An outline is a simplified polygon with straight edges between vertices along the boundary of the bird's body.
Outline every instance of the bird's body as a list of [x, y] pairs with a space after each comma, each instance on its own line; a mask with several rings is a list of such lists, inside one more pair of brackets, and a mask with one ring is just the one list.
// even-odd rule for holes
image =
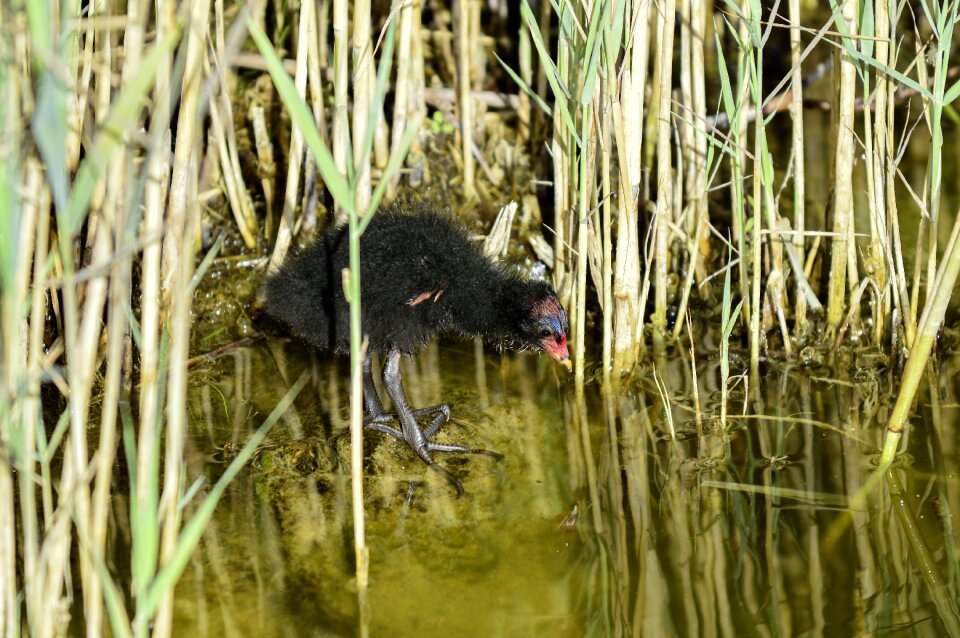
[[[451, 332], [482, 338], [504, 348], [543, 350], [569, 368], [566, 315], [550, 284], [529, 280], [490, 260], [460, 226], [445, 215], [427, 210], [413, 213], [390, 210], [376, 214], [360, 238], [361, 323], [371, 351], [389, 355], [384, 368], [384, 384], [397, 412], [397, 417], [384, 413], [372, 379], [369, 353], [364, 362], [364, 395], [368, 427], [402, 438], [431, 466], [430, 451], [477, 452], [467, 447], [431, 443], [429, 439], [450, 416], [446, 405], [412, 411], [404, 396], [398, 366], [400, 353], [413, 353], [437, 332]], [[343, 227], [328, 232], [302, 251], [288, 258], [276, 273], [268, 277], [264, 288], [266, 312], [289, 326], [294, 333], [317, 348], [344, 353], [350, 350], [349, 305], [344, 295], [342, 271], [349, 265], [348, 231]], [[416, 421], [416, 416], [436, 414], [431, 425], [421, 430]], [[462, 492], [458, 482], [438, 467], [440, 472]], [[395, 418], [401, 422], [400, 430], [386, 425]]]
[[[520, 349], [532, 347], [528, 314], [535, 301], [556, 298], [548, 283], [526, 280], [489, 259], [463, 229], [441, 214], [430, 212], [413, 214], [390, 210], [376, 215], [360, 238], [361, 266], [361, 324], [372, 351], [384, 353], [395, 347], [406, 354], [417, 351], [434, 333], [447, 331], [485, 339], [496, 344]], [[325, 234], [304, 250], [288, 259], [276, 275], [266, 280], [266, 305], [268, 312], [288, 325], [296, 334], [318, 348], [347, 354], [350, 348], [349, 305], [342, 291], [342, 270], [350, 264], [347, 231], [341, 227]], [[557, 336], [566, 336], [565, 316], [562, 332], [557, 325]]]

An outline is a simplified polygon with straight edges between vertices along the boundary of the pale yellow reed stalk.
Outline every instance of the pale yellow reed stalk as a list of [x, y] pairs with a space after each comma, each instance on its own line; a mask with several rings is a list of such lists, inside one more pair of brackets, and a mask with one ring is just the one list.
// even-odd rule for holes
[[[853, 140], [856, 92], [856, 63], [847, 53], [839, 53], [838, 80], [839, 90], [834, 168], [833, 232], [827, 306], [827, 329], [829, 335], [834, 336], [844, 317], [849, 265], [849, 248], [853, 241], [853, 182], [852, 178], [856, 149]], [[844, 2], [842, 9], [843, 17], [851, 34], [856, 32], [856, 3], [850, 0]]]
[[457, 69], [459, 117], [460, 123], [461, 151], [464, 191], [464, 196], [470, 200], [475, 196], [475, 164], [472, 147], [473, 141], [474, 110], [470, 72], [473, 48], [470, 42], [470, 28], [471, 4], [470, 0], [455, 0], [459, 9], [456, 13], [458, 38], [457, 45], [458, 64]]
[[367, 211], [372, 191], [371, 180], [371, 166], [372, 158], [363, 156], [363, 150], [366, 146], [370, 110], [377, 107], [372, 104], [375, 75], [371, 36], [371, 15], [370, 0], [358, 0], [353, 3], [352, 44], [353, 73], [352, 77], [353, 97], [352, 124], [353, 160], [356, 177], [354, 193], [354, 209], [363, 216]]

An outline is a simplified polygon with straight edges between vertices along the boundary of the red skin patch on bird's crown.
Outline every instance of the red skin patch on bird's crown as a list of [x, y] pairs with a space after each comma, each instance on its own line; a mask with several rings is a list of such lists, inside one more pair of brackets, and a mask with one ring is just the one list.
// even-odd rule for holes
[[559, 316], [563, 313], [563, 309], [558, 300], [553, 297], [546, 297], [534, 303], [532, 308], [534, 316]]

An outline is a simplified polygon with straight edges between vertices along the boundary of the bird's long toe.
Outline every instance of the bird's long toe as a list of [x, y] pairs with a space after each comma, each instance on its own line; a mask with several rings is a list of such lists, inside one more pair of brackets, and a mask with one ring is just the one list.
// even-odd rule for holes
[[[364, 428], [380, 432], [401, 440], [405, 440], [404, 433], [400, 430], [384, 424], [393, 419], [388, 418], [383, 421], [376, 419], [364, 419]], [[389, 417], [391, 415], [384, 415]]]
[[494, 451], [477, 448], [472, 448], [464, 445], [454, 444], [431, 443], [427, 443], [427, 452], [446, 452], [463, 453], [484, 455], [489, 456], [497, 460], [503, 460], [503, 454]]

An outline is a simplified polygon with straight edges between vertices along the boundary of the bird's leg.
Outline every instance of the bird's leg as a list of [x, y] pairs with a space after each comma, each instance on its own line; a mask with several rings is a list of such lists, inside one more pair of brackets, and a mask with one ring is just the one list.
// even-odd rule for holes
[[414, 452], [428, 465], [443, 476], [455, 489], [459, 497], [464, 493], [460, 482], [445, 470], [435, 464], [430, 456], [430, 452], [446, 452], [477, 453], [500, 457], [497, 453], [471, 448], [461, 445], [431, 443], [429, 439], [439, 429], [442, 417], [449, 417], [449, 409], [440, 413], [426, 430], [421, 430], [415, 419], [416, 412], [411, 408], [406, 398], [402, 384], [399, 365], [401, 352], [395, 348], [390, 351], [383, 372], [384, 384], [397, 412], [397, 419], [400, 423], [403, 438]]
[[[367, 428], [386, 433], [398, 438], [403, 438], [402, 432], [385, 424], [396, 419], [396, 415], [385, 412], [377, 392], [372, 373], [372, 356], [367, 352], [362, 363], [363, 381], [363, 393], [366, 415], [363, 423]], [[427, 438], [432, 437], [439, 429], [442, 424], [448, 422], [450, 418], [450, 407], [446, 404], [440, 404], [412, 411], [415, 417], [437, 414], [425, 432]]]
[[363, 395], [365, 408], [368, 418], [375, 418], [379, 417], [385, 413], [377, 392], [372, 374], [372, 357], [369, 351], [365, 355], [362, 364], [363, 388]]
[[385, 412], [376, 389], [372, 373], [372, 357], [368, 351], [364, 357], [362, 364], [363, 388], [363, 394], [365, 410], [364, 426], [369, 429], [382, 432], [400, 439], [404, 439], [402, 431], [385, 424], [395, 419], [394, 415]]

